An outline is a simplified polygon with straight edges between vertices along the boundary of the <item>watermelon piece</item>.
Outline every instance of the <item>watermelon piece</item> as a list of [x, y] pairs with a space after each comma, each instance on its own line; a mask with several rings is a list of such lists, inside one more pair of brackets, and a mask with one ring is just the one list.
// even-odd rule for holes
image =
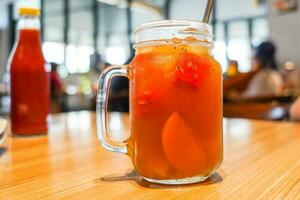
[[176, 64], [175, 77], [176, 82], [179, 83], [184, 83], [190, 86], [195, 87], [199, 87], [204, 80], [205, 76], [207, 76], [207, 72], [211, 64], [210, 63], [209, 59], [205, 58], [207, 57], [197, 55], [193, 53], [183, 53], [181, 54], [180, 54]]

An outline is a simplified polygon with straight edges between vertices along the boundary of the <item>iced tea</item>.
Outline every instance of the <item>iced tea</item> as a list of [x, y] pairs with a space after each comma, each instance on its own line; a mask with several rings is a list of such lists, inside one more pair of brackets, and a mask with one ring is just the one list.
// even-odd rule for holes
[[153, 44], [137, 46], [135, 59], [131, 62], [129, 71], [130, 85], [130, 116], [131, 136], [128, 142], [128, 151], [137, 172], [144, 177], [159, 180], [170, 180], [194, 177], [208, 177], [218, 166], [222, 159], [222, 72], [219, 63], [212, 58], [210, 45], [201, 44], [191, 39], [180, 39], [174, 38], [169, 40], [159, 41], [153, 41]]

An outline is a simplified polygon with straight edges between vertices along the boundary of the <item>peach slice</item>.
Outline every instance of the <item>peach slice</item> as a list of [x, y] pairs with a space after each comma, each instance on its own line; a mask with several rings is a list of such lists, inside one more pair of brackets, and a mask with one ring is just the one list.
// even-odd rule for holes
[[183, 173], [188, 174], [193, 174], [197, 173], [201, 174], [205, 168], [206, 162], [206, 157], [201, 148], [197, 145], [193, 139], [192, 134], [195, 134], [189, 126], [188, 126], [177, 112], [174, 112], [167, 121], [164, 127], [163, 132], [162, 138], [163, 148], [165, 155], [170, 164], [178, 170]]

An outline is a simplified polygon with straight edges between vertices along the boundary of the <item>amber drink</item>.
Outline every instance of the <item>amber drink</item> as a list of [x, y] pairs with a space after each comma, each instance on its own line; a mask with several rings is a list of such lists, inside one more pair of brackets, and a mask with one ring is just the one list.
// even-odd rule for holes
[[[135, 45], [136, 53], [134, 58], [129, 65], [112, 67], [118, 75], [126, 75], [130, 81], [130, 129], [131, 135], [126, 143], [108, 147], [111, 150], [125, 153], [129, 155], [137, 173], [147, 180], [153, 182], [167, 184], [179, 184], [203, 181], [216, 170], [222, 160], [222, 71], [219, 63], [213, 58], [212, 53], [213, 44], [210, 26], [199, 22], [181, 21], [162, 21], [141, 25], [136, 32], [137, 41]], [[101, 117], [98, 122], [99, 132], [104, 132], [105, 122], [101, 123]], [[101, 114], [101, 93], [98, 97], [98, 113]], [[107, 139], [104, 146], [111, 145]], [[105, 134], [100, 135], [100, 139], [105, 139]], [[102, 116], [103, 121], [106, 117]]]

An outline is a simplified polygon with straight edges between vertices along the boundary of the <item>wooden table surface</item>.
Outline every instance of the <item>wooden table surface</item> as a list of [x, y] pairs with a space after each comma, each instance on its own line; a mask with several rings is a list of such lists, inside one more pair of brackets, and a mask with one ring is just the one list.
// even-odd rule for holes
[[[142, 181], [132, 171], [132, 166], [129, 159], [124, 155], [109, 152], [99, 146], [95, 131], [95, 114], [88, 112], [77, 112], [73, 113], [57, 115], [50, 117], [50, 131], [48, 136], [25, 137], [13, 137], [8, 135], [0, 146], [0, 199], [82, 199], [199, 199], [300, 199], [300, 124], [232, 119], [224, 120], [224, 130], [225, 154], [224, 161], [217, 173], [204, 183], [185, 186], [162, 186], [150, 184]], [[110, 123], [115, 138], [124, 131], [128, 134], [128, 116], [113, 112]]]

